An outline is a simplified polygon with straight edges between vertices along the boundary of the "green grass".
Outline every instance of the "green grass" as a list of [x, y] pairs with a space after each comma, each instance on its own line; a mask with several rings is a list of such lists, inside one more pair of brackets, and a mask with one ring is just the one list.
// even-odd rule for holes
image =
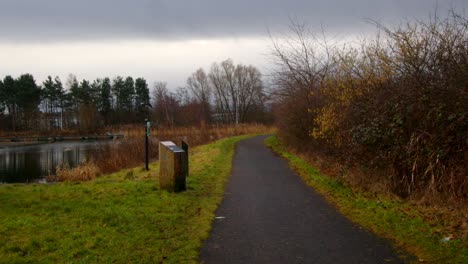
[[438, 232], [439, 227], [428, 225], [419, 214], [408, 205], [400, 201], [395, 201], [387, 197], [371, 195], [363, 192], [354, 191], [340, 182], [320, 174], [320, 172], [312, 167], [302, 159], [288, 152], [277, 138], [273, 136], [266, 139], [266, 144], [279, 154], [288, 160], [290, 165], [303, 179], [309, 185], [320, 193], [350, 219], [377, 234], [393, 241], [398, 248], [402, 248], [418, 257], [416, 261], [422, 260], [426, 263], [468, 263], [467, 238], [451, 240], [447, 242], [442, 241], [443, 237]]
[[196, 263], [201, 241], [207, 237], [215, 210], [222, 199], [224, 184], [230, 172], [235, 143], [246, 136], [241, 136], [222, 140], [206, 145], [194, 148], [190, 154], [190, 175], [187, 179], [187, 191], [177, 194], [159, 190], [159, 185], [157, 181], [158, 163], [151, 164], [149, 174], [141, 167], [122, 171], [99, 178], [93, 181], [80, 183], [61, 183], [49, 185], [39, 184], [13, 184], [0, 186], [0, 263], [92, 263], [96, 262], [113, 263]]

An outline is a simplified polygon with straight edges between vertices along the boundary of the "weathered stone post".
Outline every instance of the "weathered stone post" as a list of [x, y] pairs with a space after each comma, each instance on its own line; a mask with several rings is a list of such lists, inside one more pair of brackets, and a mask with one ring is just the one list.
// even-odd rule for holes
[[159, 145], [160, 176], [159, 178], [160, 182], [160, 189], [176, 192], [182, 191], [186, 190], [186, 179], [188, 172], [188, 153], [183, 150], [176, 145], [171, 141], [162, 141]]

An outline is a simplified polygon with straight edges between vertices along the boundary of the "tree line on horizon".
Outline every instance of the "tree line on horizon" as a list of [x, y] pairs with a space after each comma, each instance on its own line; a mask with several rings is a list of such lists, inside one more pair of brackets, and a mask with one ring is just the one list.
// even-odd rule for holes
[[253, 66], [236, 65], [229, 59], [219, 63], [214, 63], [208, 75], [200, 68], [187, 78], [187, 87], [180, 87], [174, 92], [169, 91], [165, 82], [155, 82], [151, 93], [147, 81], [143, 78], [138, 78], [118, 76], [114, 78], [98, 78], [92, 81], [84, 79], [79, 82], [74, 74], [69, 75], [64, 85], [58, 76], [54, 78], [50, 76], [38, 86], [32, 74], [23, 74], [16, 78], [9, 75], [0, 80], [0, 129], [12, 132], [34, 130], [49, 131], [66, 129], [90, 132], [107, 126], [140, 123], [147, 117], [160, 125], [169, 126], [184, 126], [206, 124], [213, 122], [225, 124], [251, 122], [264, 122], [267, 118], [265, 103], [266, 99], [260, 71]]
[[75, 76], [70, 74], [64, 86], [59, 77], [49, 77], [39, 86], [31, 74], [24, 74], [16, 78], [6, 75], [0, 83], [0, 117], [3, 121], [1, 128], [8, 131], [22, 131], [34, 129], [38, 129], [47, 131], [57, 129], [77, 129], [85, 131], [92, 131], [102, 126], [116, 124], [131, 123], [133, 119], [140, 119], [145, 117], [149, 114], [150, 101], [148, 85], [144, 78], [123, 77], [119, 76], [112, 80], [108, 77], [95, 79], [93, 82], [83, 79], [80, 83]]

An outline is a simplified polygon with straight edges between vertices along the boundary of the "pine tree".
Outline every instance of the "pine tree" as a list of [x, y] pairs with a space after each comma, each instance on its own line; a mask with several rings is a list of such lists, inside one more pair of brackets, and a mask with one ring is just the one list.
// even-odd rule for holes
[[36, 124], [32, 124], [34, 120], [38, 120], [35, 115], [38, 113], [38, 108], [40, 101], [41, 89], [37, 86], [33, 77], [31, 74], [23, 74], [14, 82], [14, 86], [16, 98], [15, 97], [18, 112], [21, 113], [22, 120], [26, 126], [25, 128], [31, 128]]
[[4, 81], [0, 80], [0, 115], [3, 115], [5, 110], [5, 98], [3, 82]]
[[149, 89], [146, 80], [143, 78], [137, 78], [135, 81], [135, 109], [140, 119], [141, 118], [147, 116], [148, 112], [148, 108], [151, 107], [150, 100]]

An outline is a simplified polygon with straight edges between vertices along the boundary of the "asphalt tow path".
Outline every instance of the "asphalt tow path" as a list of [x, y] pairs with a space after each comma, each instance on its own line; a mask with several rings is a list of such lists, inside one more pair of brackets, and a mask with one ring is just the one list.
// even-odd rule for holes
[[240, 141], [237, 145], [233, 163], [232, 173], [227, 184], [223, 201], [215, 213], [216, 217], [208, 239], [204, 242], [200, 254], [200, 263], [215, 263], [354, 263], [358, 264], [373, 263], [405, 263], [398, 256], [390, 243], [362, 229], [345, 218], [312, 189], [305, 184], [294, 172], [290, 170], [286, 161], [276, 156], [263, 143], [265, 135]]

